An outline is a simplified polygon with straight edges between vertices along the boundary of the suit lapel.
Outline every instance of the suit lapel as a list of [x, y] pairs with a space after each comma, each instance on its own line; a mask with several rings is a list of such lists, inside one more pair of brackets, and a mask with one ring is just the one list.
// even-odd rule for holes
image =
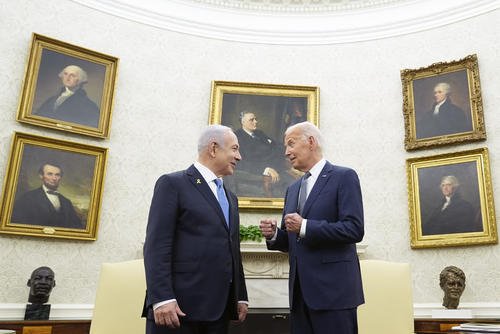
[[331, 176], [333, 175], [333, 166], [327, 161], [324, 167], [318, 177], [304, 205], [303, 213], [302, 217], [307, 217], [308, 212], [313, 202], [314, 203]]
[[[190, 181], [194, 186], [204, 197], [207, 201], [214, 209], [218, 215], [221, 220], [221, 223], [227, 228], [224, 215], [218, 201], [215, 197], [212, 191], [201, 174], [199, 172], [192, 164], [186, 171], [186, 175], [187, 175]], [[229, 195], [228, 198], [229, 201]]]

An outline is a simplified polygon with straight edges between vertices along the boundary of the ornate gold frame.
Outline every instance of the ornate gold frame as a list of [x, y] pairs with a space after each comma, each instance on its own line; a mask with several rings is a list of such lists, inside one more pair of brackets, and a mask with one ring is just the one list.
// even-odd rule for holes
[[[31, 49], [29, 57], [17, 115], [17, 120], [21, 122], [84, 135], [103, 138], [109, 138], [112, 109], [118, 62], [118, 58], [84, 48], [34, 33], [32, 37]], [[100, 78], [93, 82], [89, 79], [89, 85], [93, 85], [96, 96], [101, 96], [100, 101], [94, 101], [100, 108], [100, 115], [97, 128], [80, 123], [39, 116], [33, 113], [34, 103], [36, 99], [37, 90], [47, 89], [45, 81], [38, 82], [41, 70], [42, 60], [54, 59], [56, 56], [72, 62], [58, 63], [56, 71], [61, 71], [64, 66], [75, 64], [86, 64], [97, 72]], [[50, 87], [61, 84], [57, 77], [57, 72], [50, 79]]]
[[[96, 240], [97, 236], [99, 214], [102, 194], [102, 190], [107, 154], [107, 149], [99, 147], [28, 134], [16, 132], [13, 137], [11, 152], [4, 183], [0, 212], [0, 233], [41, 237], [89, 240]], [[68, 196], [69, 189], [78, 189], [80, 193], [71, 198], [74, 206], [78, 207], [78, 203], [88, 203], [88, 209], [82, 205], [82, 211], [87, 210], [85, 227], [81, 229], [76, 228], [56, 227], [41, 225], [31, 225], [20, 222], [15, 223], [11, 221], [17, 191], [21, 189], [20, 183], [30, 184], [29, 178], [36, 180], [38, 166], [55, 158], [69, 166], [76, 167], [76, 171], [65, 168], [64, 179], [61, 188], [61, 194]], [[84, 184], [77, 182], [83, 179], [89, 181]], [[41, 187], [39, 179], [35, 187]]]
[[[403, 108], [405, 131], [405, 149], [409, 151], [413, 150], [446, 145], [485, 140], [486, 136], [484, 121], [480, 82], [477, 56], [474, 54], [456, 61], [435, 63], [427, 67], [423, 67], [418, 69], [405, 69], [401, 71], [401, 77], [403, 89]], [[417, 117], [415, 107], [415, 97], [416, 93], [414, 85], [416, 81], [422, 79], [431, 82], [437, 83], [442, 76], [447, 75], [460, 74], [459, 71], [465, 71], [468, 89], [467, 97], [462, 98], [468, 102], [470, 113], [469, 117], [472, 123], [472, 130], [470, 131], [445, 134], [437, 136], [417, 138]]]
[[[235, 94], [245, 96], [249, 96], [249, 98], [272, 97], [291, 100], [295, 98], [304, 99], [307, 101], [307, 107], [306, 114], [307, 120], [318, 126], [319, 120], [319, 88], [311, 86], [299, 86], [275, 84], [252, 83], [219, 81], [212, 81], [211, 96], [209, 116], [209, 124], [221, 124], [229, 126], [236, 129], [240, 125], [235, 123], [229, 124], [222, 123], [223, 114], [228, 112], [237, 115], [242, 110], [223, 110], [224, 95], [229, 94]], [[284, 197], [250, 197], [238, 196], [239, 202], [239, 207], [245, 209], [282, 209], [284, 204]], [[276, 138], [277, 141], [283, 138]]]
[[[456, 246], [484, 244], [497, 244], [497, 231], [488, 152], [487, 147], [473, 150], [408, 159], [406, 163], [408, 188], [408, 195], [411, 243], [411, 248], [422, 248]], [[453, 171], [462, 174], [462, 180], [469, 184], [469, 197], [476, 196], [481, 215], [482, 231], [461, 233], [435, 234], [423, 235], [422, 230], [422, 214], [424, 206], [431, 207], [422, 203], [432, 203], [432, 195], [439, 191], [439, 181], [442, 176], [453, 174]], [[432, 193], [425, 191], [430, 189], [429, 184], [432, 184]], [[436, 200], [432, 205], [436, 207]]]

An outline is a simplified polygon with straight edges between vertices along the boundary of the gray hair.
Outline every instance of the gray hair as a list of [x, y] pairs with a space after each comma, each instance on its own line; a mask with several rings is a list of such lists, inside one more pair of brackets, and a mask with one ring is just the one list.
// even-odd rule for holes
[[458, 180], [455, 176], [451, 175], [447, 175], [447, 176], [442, 177], [440, 185], [440, 187], [443, 183], [448, 182], [454, 187], [452, 188], [457, 188], [460, 184]]
[[206, 149], [211, 142], [215, 142], [222, 147], [224, 146], [224, 135], [229, 132], [232, 132], [232, 129], [226, 126], [215, 124], [217, 125], [210, 125], [203, 130], [198, 140], [198, 153], [201, 153], [205, 149]]
[[318, 145], [319, 150], [321, 151], [324, 144], [324, 140], [322, 135], [321, 132], [317, 126], [312, 123], [308, 121], [304, 121], [306, 122], [301, 122], [293, 125], [288, 128], [285, 132], [285, 135], [289, 134], [292, 131], [296, 129], [300, 129], [302, 132], [303, 139], [306, 140], [310, 137], [314, 138]]
[[87, 74], [83, 69], [76, 65], [68, 65], [58, 74], [59, 78], [62, 78], [63, 74], [63, 73], [66, 69], [73, 70], [77, 73], [78, 73], [79, 81], [79, 85], [81, 85], [87, 82], [88, 80]]
[[435, 88], [440, 87], [442, 87], [446, 94], [447, 95], [449, 94], [451, 89], [449, 84], [444, 82], [439, 82], [441, 83], [436, 84]]

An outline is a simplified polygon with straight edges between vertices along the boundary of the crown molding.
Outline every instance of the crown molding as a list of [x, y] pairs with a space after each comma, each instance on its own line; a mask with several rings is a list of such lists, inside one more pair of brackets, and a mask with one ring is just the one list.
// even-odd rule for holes
[[383, 6], [367, 7], [353, 10], [298, 12], [244, 10], [208, 4], [191, 0], [70, 0], [105, 13], [167, 30], [208, 38], [253, 43], [303, 45], [315, 45], [357, 42], [403, 35], [447, 25], [495, 10], [500, 7], [500, 0], [454, 0], [442, 1], [428, 0], [408, 1], [389, 3]]

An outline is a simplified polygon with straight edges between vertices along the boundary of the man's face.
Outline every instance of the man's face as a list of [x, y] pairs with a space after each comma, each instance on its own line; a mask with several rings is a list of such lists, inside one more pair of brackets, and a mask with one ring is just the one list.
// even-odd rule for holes
[[36, 269], [33, 273], [28, 284], [31, 288], [30, 293], [35, 296], [45, 296], [49, 295], [51, 291], [55, 284], [54, 275], [52, 271], [46, 268]]
[[459, 299], [461, 296], [465, 287], [463, 282], [459, 277], [452, 273], [448, 273], [446, 279], [443, 289], [444, 290], [446, 295], [453, 299]]
[[258, 123], [256, 116], [252, 113], [245, 113], [243, 117], [241, 122], [244, 130], [249, 131], [251, 132], [256, 130], [257, 128], [257, 121]]
[[448, 181], [443, 181], [441, 184], [441, 189], [444, 196], [448, 196], [448, 197], [453, 195], [454, 191], [454, 187], [452, 183]]
[[313, 148], [312, 144], [309, 140], [304, 138], [301, 128], [296, 128], [289, 132], [285, 137], [284, 143], [286, 148], [285, 153], [291, 164], [295, 169], [302, 171], [306, 171], [310, 169], [310, 165], [313, 157]]
[[441, 85], [439, 85], [434, 88], [434, 95], [435, 103], [439, 103], [445, 100], [446, 98], [446, 92], [443, 86]]
[[214, 173], [218, 176], [232, 175], [233, 174], [237, 164], [237, 162], [241, 160], [241, 156], [239, 150], [239, 145], [238, 140], [236, 136], [233, 132], [228, 131], [224, 136], [224, 144], [220, 145], [216, 144], [215, 151], [215, 169]]
[[80, 78], [78, 70], [75, 69], [70, 67], [66, 67], [63, 71], [62, 73], [62, 77], [61, 77], [63, 85], [69, 89], [73, 90], [73, 89], [77, 88], [79, 84]]
[[48, 189], [53, 190], [57, 190], [58, 187], [61, 179], [62, 178], [62, 174], [60, 168], [50, 165], [45, 165], [43, 168], [43, 175], [39, 175], [43, 183]]

